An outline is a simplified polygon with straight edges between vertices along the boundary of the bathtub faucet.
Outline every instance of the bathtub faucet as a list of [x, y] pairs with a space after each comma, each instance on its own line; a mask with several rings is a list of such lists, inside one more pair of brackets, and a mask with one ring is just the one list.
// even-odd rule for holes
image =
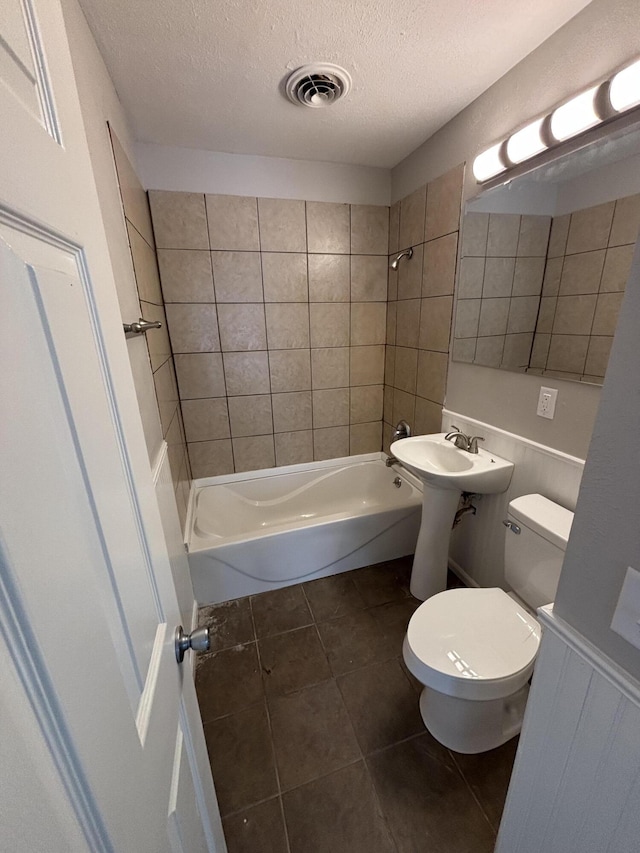
[[400, 420], [393, 431], [391, 439], [391, 442], [402, 439], [407, 438], [411, 436], [411, 428], [409, 424], [404, 420]]

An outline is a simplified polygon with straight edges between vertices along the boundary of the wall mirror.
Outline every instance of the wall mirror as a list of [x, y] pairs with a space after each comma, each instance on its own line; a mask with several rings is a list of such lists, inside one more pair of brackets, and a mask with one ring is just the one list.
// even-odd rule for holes
[[479, 195], [467, 204], [464, 215], [457, 278], [457, 299], [452, 360], [508, 370], [602, 384], [640, 224], [640, 125], [608, 136]]

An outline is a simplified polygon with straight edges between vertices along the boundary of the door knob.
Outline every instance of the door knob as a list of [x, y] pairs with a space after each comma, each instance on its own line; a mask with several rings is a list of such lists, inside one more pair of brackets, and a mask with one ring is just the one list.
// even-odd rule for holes
[[175, 633], [175, 651], [177, 662], [181, 663], [187, 650], [191, 649], [196, 652], [205, 652], [209, 650], [210, 644], [209, 627], [203, 627], [194, 630], [189, 634], [185, 634], [182, 626], [178, 626]]

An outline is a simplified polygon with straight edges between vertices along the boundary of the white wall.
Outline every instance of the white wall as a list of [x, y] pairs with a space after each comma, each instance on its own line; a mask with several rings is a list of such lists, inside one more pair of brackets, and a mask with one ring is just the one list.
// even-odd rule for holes
[[391, 173], [388, 169], [332, 163], [225, 153], [138, 143], [136, 153], [141, 181], [147, 189], [209, 193], [359, 204], [386, 205], [390, 204]]

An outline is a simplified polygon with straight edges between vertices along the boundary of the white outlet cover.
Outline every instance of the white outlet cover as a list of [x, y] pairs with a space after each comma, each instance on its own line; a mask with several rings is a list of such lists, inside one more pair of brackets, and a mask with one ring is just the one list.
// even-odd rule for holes
[[640, 650], [640, 572], [631, 567], [628, 567], [611, 624], [611, 629]]
[[538, 416], [549, 419], [554, 419], [556, 402], [558, 393], [557, 389], [542, 386], [540, 389], [538, 404], [536, 412]]

